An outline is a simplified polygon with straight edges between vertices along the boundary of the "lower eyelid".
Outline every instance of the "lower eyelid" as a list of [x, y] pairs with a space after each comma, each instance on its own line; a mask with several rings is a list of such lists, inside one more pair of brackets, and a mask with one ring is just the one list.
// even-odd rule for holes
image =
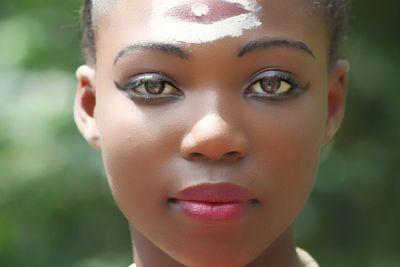
[[130, 98], [134, 101], [136, 100], [140, 101], [149, 102], [156, 102], [172, 100], [177, 100], [181, 97], [173, 95], [156, 96], [158, 95], [151, 96], [147, 94], [143, 94], [134, 92], [131, 90], [129, 91], [125, 91], [124, 93]]
[[254, 97], [256, 98], [268, 100], [275, 101], [290, 99], [298, 97], [305, 93], [309, 89], [310, 85], [310, 83], [309, 83], [305, 86], [293, 86], [293, 88], [286, 92], [281, 94], [273, 95], [268, 95], [268, 93], [263, 94], [257, 93], [248, 93], [247, 96], [250, 97]]

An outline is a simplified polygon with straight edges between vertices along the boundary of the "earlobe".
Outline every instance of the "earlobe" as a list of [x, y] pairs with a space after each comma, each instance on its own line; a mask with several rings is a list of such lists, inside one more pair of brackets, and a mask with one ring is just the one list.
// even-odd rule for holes
[[88, 66], [84, 65], [78, 68], [76, 72], [76, 76], [78, 80], [78, 84], [75, 98], [74, 109], [74, 118], [77, 126], [79, 130], [83, 136], [91, 146], [97, 149], [100, 149], [100, 139], [97, 124], [95, 118], [96, 99], [95, 88], [95, 70]]
[[331, 69], [329, 74], [328, 95], [328, 114], [326, 124], [325, 136], [324, 143], [325, 146], [329, 144], [338, 130], [340, 126], [344, 116], [347, 92], [349, 66], [349, 62], [345, 60], [338, 60], [335, 65]]

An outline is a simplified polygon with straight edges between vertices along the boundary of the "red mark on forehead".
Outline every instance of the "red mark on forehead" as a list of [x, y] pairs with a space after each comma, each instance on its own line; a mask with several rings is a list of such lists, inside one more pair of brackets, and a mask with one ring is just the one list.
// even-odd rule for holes
[[191, 1], [175, 7], [167, 11], [165, 15], [174, 17], [182, 20], [204, 24], [209, 24], [232, 17], [240, 15], [249, 13], [249, 11], [242, 5], [238, 3], [233, 3], [222, 0], [223, 1], [201, 0], [196, 1]]

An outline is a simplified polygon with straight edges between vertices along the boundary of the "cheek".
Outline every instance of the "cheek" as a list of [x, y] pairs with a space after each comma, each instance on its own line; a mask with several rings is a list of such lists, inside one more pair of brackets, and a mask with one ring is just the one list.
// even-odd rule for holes
[[255, 155], [257, 170], [255, 176], [260, 176], [259, 172], [263, 172], [264, 179], [259, 179], [259, 187], [264, 189], [274, 204], [270, 207], [273, 213], [285, 215], [285, 220], [293, 219], [304, 205], [314, 185], [315, 176], [318, 169], [324, 134], [326, 117], [326, 97], [324, 91], [310, 90], [308, 93], [295, 101], [281, 106], [276, 105], [272, 110], [265, 113], [263, 117], [259, 117], [258, 120], [262, 121], [252, 134], [252, 140], [257, 140], [253, 144]]
[[112, 192], [121, 210], [129, 218], [141, 217], [129, 213], [136, 212], [144, 216], [147, 211], [152, 211], [161, 210], [165, 204], [165, 193], [163, 187], [163, 175], [159, 167], [168, 163], [172, 156], [176, 152], [178, 136], [174, 127], [168, 123], [168, 119], [163, 117], [162, 113], [153, 108], [144, 109], [136, 105], [123, 94], [115, 90], [115, 91], [99, 97], [98, 110], [98, 121], [101, 137], [102, 154], [105, 168]]
[[[141, 231], [149, 236], [153, 242], [167, 246], [172, 243], [185, 252], [185, 241], [176, 239], [171, 228], [178, 225], [166, 208], [168, 189], [179, 183], [179, 179], [192, 171], [196, 171], [195, 167], [182, 160], [180, 153], [179, 146], [188, 127], [179, 116], [186, 113], [174, 106], [148, 107], [136, 105], [117, 90], [99, 90], [96, 114], [99, 127], [104, 164], [113, 194], [122, 212]], [[291, 224], [304, 205], [312, 189], [317, 168], [325, 129], [326, 107], [324, 90], [310, 89], [306, 94], [292, 101], [269, 103], [259, 101], [241, 102], [240, 112], [235, 120], [239, 120], [242, 130], [246, 132], [251, 146], [250, 151], [243, 164], [236, 166], [249, 180], [249, 187], [259, 190], [258, 194], [265, 197], [265, 205], [261, 212], [231, 239], [246, 242], [257, 252], [262, 251], [266, 244], [271, 242]], [[178, 229], [193, 236], [194, 230], [183, 223]], [[239, 249], [243, 242], [232, 243], [232, 247], [237, 245]], [[202, 235], [197, 235], [198, 240], [202, 242]]]

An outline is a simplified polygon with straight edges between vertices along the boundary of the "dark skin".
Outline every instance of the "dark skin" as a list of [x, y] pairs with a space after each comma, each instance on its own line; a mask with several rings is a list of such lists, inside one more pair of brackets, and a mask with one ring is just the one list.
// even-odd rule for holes
[[[262, 25], [234, 38], [229, 37], [202, 44], [193, 44], [160, 39], [145, 26], [152, 20], [148, 12], [153, 1], [119, 2], [106, 13], [96, 18], [97, 62], [95, 66], [81, 66], [76, 73], [79, 81], [75, 106], [75, 119], [80, 130], [89, 143], [101, 150], [108, 179], [117, 204], [130, 223], [136, 263], [138, 267], [176, 266], [207, 267], [228, 266], [274, 266], [297, 267], [303, 265], [296, 256], [293, 229], [293, 222], [305, 204], [313, 187], [322, 149], [329, 143], [339, 126], [343, 116], [347, 82], [348, 63], [339, 61], [328, 67], [328, 34], [324, 17], [312, 16], [302, 1], [258, 1], [264, 7], [261, 15]], [[180, 189], [196, 184], [211, 184], [226, 183], [239, 185], [257, 196], [257, 204], [251, 206], [246, 214], [233, 220], [219, 221], [198, 221], [183, 215], [170, 201]], [[154, 100], [154, 87], [127, 86], [142, 73], [150, 74], [161, 73], [168, 78], [167, 83], [162, 83], [161, 98]], [[268, 95], [258, 89], [260, 72], [263, 77], [290, 72], [290, 79], [272, 78], [273, 85], [285, 89], [285, 83], [291, 85], [284, 97]], [[304, 44], [306, 48], [296, 45], [267, 45], [253, 49], [240, 56], [238, 52], [250, 43], [261, 39], [287, 41], [292, 44]], [[148, 43], [168, 45], [176, 52], [166, 51]], [[133, 44], [142, 48], [120, 53]], [[143, 94], [150, 97], [153, 101], [144, 101]]]

